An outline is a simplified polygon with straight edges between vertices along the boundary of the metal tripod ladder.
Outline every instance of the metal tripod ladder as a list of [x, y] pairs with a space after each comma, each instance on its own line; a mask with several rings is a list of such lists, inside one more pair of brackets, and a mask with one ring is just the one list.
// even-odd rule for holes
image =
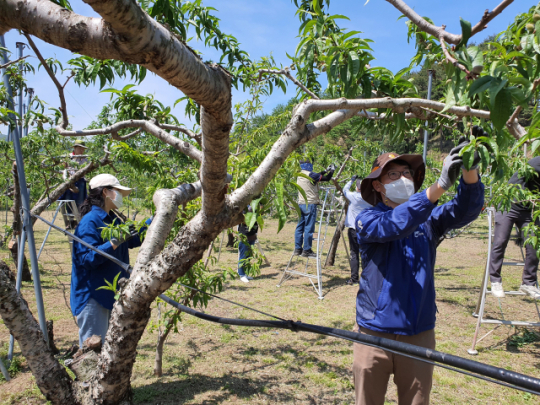
[[[75, 229], [75, 228], [80, 220], [80, 216], [75, 200], [58, 200], [58, 206], [53, 217], [52, 223], [54, 223], [59, 212], [61, 212], [63, 217], [64, 223], [66, 229]], [[52, 227], [50, 225], [49, 228], [38, 252], [37, 257], [39, 259], [43, 249], [51, 231]], [[71, 254], [73, 251], [73, 242], [72, 238], [68, 237], [70, 248]]]
[[[317, 270], [316, 274], [308, 273], [309, 257], [306, 260], [304, 271], [295, 270], [300, 261], [301, 256], [295, 256], [293, 252], [278, 284], [277, 287], [281, 287], [284, 282], [290, 279], [294, 275], [305, 277], [309, 279], [318, 296], [319, 300], [324, 299], [322, 288], [322, 275], [321, 256], [324, 250], [324, 246], [329, 223], [331, 216], [334, 212], [337, 199], [335, 195], [335, 187], [320, 187], [325, 192], [319, 220], [316, 253], [316, 264]], [[321, 242], [321, 235], [324, 227], [324, 234]], [[312, 280], [316, 280], [316, 284]]]
[[[491, 290], [487, 290], [487, 286], [489, 278], [489, 267], [492, 247], [493, 231], [493, 220], [495, 212], [495, 208], [489, 206], [486, 210], [488, 214], [488, 250], [487, 261], [479, 297], [476, 308], [472, 315], [477, 318], [477, 323], [472, 345], [468, 352], [471, 355], [476, 355], [479, 353], [475, 348], [476, 344], [489, 335], [499, 327], [503, 325], [514, 326], [519, 326], [540, 327], [540, 322], [516, 321], [504, 319], [504, 315], [500, 303], [500, 298], [498, 298], [501, 311], [501, 315], [503, 319], [485, 319], [484, 314], [486, 298], [487, 294], [491, 294]], [[498, 325], [479, 339], [478, 336], [481, 324], [494, 324]], [[503, 266], [524, 266], [525, 258], [523, 252], [523, 248], [521, 248], [521, 253], [523, 262], [503, 262]], [[526, 295], [523, 291], [504, 291], [508, 295]], [[535, 301], [536, 309], [540, 320], [540, 313], [536, 299]]]

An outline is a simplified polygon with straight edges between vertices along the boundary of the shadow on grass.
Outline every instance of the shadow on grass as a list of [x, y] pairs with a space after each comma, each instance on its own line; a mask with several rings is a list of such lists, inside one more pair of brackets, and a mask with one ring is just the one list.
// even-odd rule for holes
[[[327, 350], [316, 354], [294, 348], [287, 344], [272, 348], [258, 348], [251, 345], [232, 355], [229, 363], [231, 367], [241, 365], [243, 370], [238, 372], [230, 371], [226, 374], [214, 377], [204, 374], [189, 374], [192, 363], [190, 359], [178, 359], [171, 368], [164, 368], [164, 376], [176, 376], [179, 380], [172, 382], [157, 382], [133, 389], [134, 403], [149, 404], [177, 404], [192, 400], [198, 395], [209, 393], [204, 399], [200, 399], [200, 404], [214, 404], [224, 402], [246, 401], [257, 396], [261, 397], [269, 403], [297, 403], [296, 390], [291, 389], [288, 393], [277, 388], [284, 385], [290, 386], [299, 385], [303, 386], [311, 380], [324, 387], [325, 396], [330, 396], [339, 391], [346, 395], [352, 392], [350, 369], [327, 363], [324, 359], [330, 352], [338, 352], [337, 348], [324, 336], [306, 335], [306, 343], [325, 346]], [[284, 373], [286, 381], [276, 376], [270, 376], [265, 372], [270, 369], [281, 369]], [[255, 377], [244, 373], [263, 372], [262, 376]], [[309, 403], [320, 403], [314, 399], [308, 396]], [[352, 353], [352, 347], [346, 354]], [[298, 379], [298, 374], [303, 377]]]

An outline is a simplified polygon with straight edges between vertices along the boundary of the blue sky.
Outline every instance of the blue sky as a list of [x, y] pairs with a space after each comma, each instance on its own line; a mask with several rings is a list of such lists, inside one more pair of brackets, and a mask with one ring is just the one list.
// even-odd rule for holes
[[[220, 18], [222, 31], [236, 36], [241, 44], [241, 48], [247, 51], [253, 59], [272, 54], [278, 63], [289, 65], [286, 53], [293, 54], [298, 42], [297, 36], [299, 23], [295, 13], [296, 9], [291, 0], [205, 0], [202, 4], [218, 9], [216, 15]], [[405, 20], [397, 20], [401, 13], [384, 0], [370, 0], [365, 6], [365, 0], [332, 0], [330, 13], [347, 15], [351, 21], [339, 20], [340, 27], [363, 32], [362, 37], [372, 39], [375, 59], [371, 66], [383, 66], [395, 72], [408, 65], [415, 52], [413, 45], [407, 43]], [[407, 4], [423, 16], [428, 16], [438, 25], [445, 24], [449, 32], [460, 33], [459, 17], [470, 21], [474, 25], [487, 9], [492, 10], [501, 0], [472, 1], [468, 0], [407, 0]], [[81, 88], [71, 82], [66, 88], [66, 98], [71, 123], [75, 129], [83, 129], [93, 120], [109, 100], [109, 94], [99, 92], [99, 87]], [[182, 94], [159, 77], [150, 73], [138, 89], [141, 94], [153, 93], [165, 105], [172, 105]], [[517, 14], [526, 11], [534, 2], [517, 0], [506, 9], [486, 29], [472, 39], [478, 43], [487, 36], [504, 30]], [[59, 107], [56, 89], [44, 71], [40, 69], [36, 74], [28, 76], [28, 85], [36, 89], [36, 94], [52, 107]], [[36, 43], [45, 57], [55, 57], [64, 63], [73, 56], [70, 52], [37, 40]], [[265, 101], [264, 110], [269, 113], [275, 106], [288, 100], [296, 93], [296, 88], [289, 82], [287, 94], [277, 91]], [[71, 0], [74, 11], [85, 16], [97, 16], [90, 7], [79, 0]], [[26, 40], [14, 30], [5, 35], [7, 48], [15, 53], [15, 42]], [[202, 44], [192, 41], [190, 45], [204, 53], [204, 58], [216, 60], [220, 57], [214, 50], [204, 48]], [[180, 104], [173, 110], [179, 120], [190, 126], [190, 122], [184, 115], [184, 108]], [[234, 90], [233, 103], [241, 102], [249, 98], [247, 94]], [[113, 87], [121, 89], [127, 82], [117, 81]], [[37, 59], [31, 57], [30, 62], [37, 66]], [[0, 132], [6, 133], [5, 128], [0, 127]], [[25, 54], [32, 52], [25, 50]]]

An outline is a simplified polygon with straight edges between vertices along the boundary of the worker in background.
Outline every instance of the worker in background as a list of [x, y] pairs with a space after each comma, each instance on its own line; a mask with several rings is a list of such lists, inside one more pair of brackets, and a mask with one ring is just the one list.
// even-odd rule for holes
[[[481, 211], [484, 201], [484, 187], [480, 180], [476, 169], [468, 171], [462, 168], [462, 158], [458, 153], [469, 143], [464, 139], [445, 159], [439, 180], [426, 189], [419, 192], [424, 180], [425, 166], [421, 155], [398, 155], [394, 153], [381, 154], [374, 162], [371, 173], [361, 182], [361, 191], [363, 199], [374, 206], [360, 212], [356, 220], [356, 230], [363, 265], [356, 305], [356, 332], [407, 343], [431, 349], [435, 349], [435, 335], [434, 330], [437, 310], [435, 302], [434, 271], [437, 241], [448, 230], [462, 227], [476, 219]], [[390, 375], [394, 374], [393, 380], [397, 386], [398, 404], [429, 404], [433, 373], [433, 365], [372, 347], [355, 343], [353, 369], [356, 400], [356, 405], [383, 405]], [[450, 202], [437, 206], [442, 195], [454, 185], [460, 174], [462, 175], [456, 195]], [[479, 163], [480, 158], [476, 155], [472, 166]]]
[[[69, 155], [71, 162], [70, 164], [66, 163], [66, 167], [63, 173], [63, 179], [65, 181], [76, 173], [84, 164], [88, 163], [88, 159], [85, 154], [87, 148], [84, 142], [78, 141], [73, 144], [73, 150]], [[74, 200], [78, 209], [80, 207], [87, 197], [87, 184], [86, 180], [83, 176], [73, 184], [59, 199], [62, 200]], [[70, 209], [68, 205], [68, 210]]]
[[[256, 221], [254, 225], [250, 230], [245, 223], [241, 223], [238, 227], [238, 232], [245, 236], [246, 244], [241, 238], [238, 242], [238, 254], [239, 258], [238, 263], [238, 275], [240, 276], [240, 280], [247, 284], [251, 280], [253, 280], [253, 277], [246, 275], [245, 270], [247, 262], [252, 255], [253, 246], [257, 240], [258, 226]], [[245, 212], [252, 212], [252, 208], [249, 204]]]
[[[505, 298], [505, 293], [502, 284], [501, 270], [503, 263], [505, 251], [510, 237], [513, 226], [516, 225], [521, 230], [532, 222], [532, 208], [530, 204], [517, 202], [512, 204], [508, 212], [497, 210], [495, 214], [495, 228], [493, 245], [490, 257], [489, 269], [491, 284], [491, 291], [494, 296], [500, 298]], [[540, 291], [537, 286], [537, 272], [539, 260], [535, 248], [531, 245], [527, 243], [525, 261], [522, 276], [522, 284], [519, 290], [535, 299], [540, 299]], [[540, 157], [535, 157], [527, 162], [535, 171], [537, 175], [532, 175], [529, 179], [519, 176], [518, 172], [514, 173], [508, 183], [518, 185], [522, 188], [537, 192], [540, 188]], [[535, 225], [540, 227], [540, 222], [537, 218]]]
[[308, 200], [306, 202], [301, 192], [298, 195], [298, 203], [301, 210], [301, 214], [295, 232], [295, 246], [294, 255], [311, 258], [316, 256], [312, 249], [313, 234], [317, 217], [317, 205], [320, 204], [319, 195], [319, 183], [328, 181], [332, 178], [335, 168], [334, 164], [329, 165], [327, 169], [320, 173], [313, 172], [313, 165], [311, 161], [307, 160], [300, 160], [301, 173], [307, 177], [299, 176], [297, 179], [297, 183], [304, 191]]
[[[74, 240], [73, 242], [71, 288], [70, 301], [72, 313], [76, 316], [79, 329], [79, 343], [81, 348], [84, 341], [93, 335], [98, 335], [104, 340], [108, 329], [110, 316], [115, 300], [115, 292], [99, 288], [106, 285], [107, 280], [110, 284], [120, 272], [118, 279], [129, 278], [129, 274], [120, 266], [94, 251]], [[113, 223], [118, 225], [121, 221], [112, 210], [119, 209], [123, 206], [123, 198], [129, 195], [133, 189], [121, 185], [117, 178], [109, 174], [101, 174], [94, 177], [89, 183], [90, 191], [87, 198], [81, 206], [81, 212], [82, 218], [75, 231], [75, 235], [79, 238], [100, 250], [113, 256], [124, 263], [130, 263], [128, 249], [139, 247], [142, 243], [138, 231], [131, 225], [129, 234], [118, 238], [112, 238], [109, 242], [101, 237], [102, 229]], [[150, 218], [146, 224], [152, 223]]]
[[[361, 179], [358, 179], [358, 175], [354, 175], [350, 181], [346, 183], [343, 189], [344, 196], [346, 197], [349, 202], [345, 222], [345, 226], [348, 230], [348, 235], [350, 251], [350, 259], [351, 277], [346, 282], [347, 285], [356, 285], [359, 281], [359, 266], [360, 262], [359, 257], [359, 249], [356, 232], [355, 223], [355, 219], [362, 210], [371, 207], [362, 197], [360, 190]], [[355, 192], [350, 192], [351, 184], [355, 184]]]

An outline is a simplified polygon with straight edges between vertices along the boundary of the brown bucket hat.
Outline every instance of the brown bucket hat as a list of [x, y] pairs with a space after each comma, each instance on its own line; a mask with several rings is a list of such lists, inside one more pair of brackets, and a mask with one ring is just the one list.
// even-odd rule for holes
[[380, 194], [373, 189], [372, 184], [373, 180], [379, 178], [385, 166], [389, 163], [396, 160], [402, 160], [408, 163], [414, 173], [413, 180], [415, 187], [415, 193], [419, 190], [423, 183], [425, 176], [425, 166], [422, 155], [417, 155], [409, 154], [399, 155], [393, 152], [389, 152], [381, 155], [373, 162], [371, 173], [362, 181], [360, 189], [362, 197], [365, 201], [374, 206], [381, 201]]

